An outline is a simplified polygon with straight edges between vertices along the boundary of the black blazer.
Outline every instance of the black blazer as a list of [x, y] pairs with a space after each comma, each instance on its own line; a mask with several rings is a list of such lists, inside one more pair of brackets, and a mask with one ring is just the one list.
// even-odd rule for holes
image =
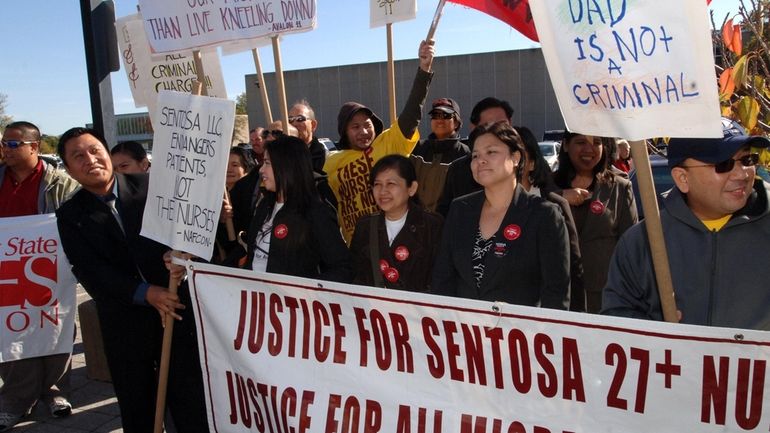
[[[560, 309], [567, 309], [569, 305], [570, 270], [569, 266], [570, 254], [568, 237], [563, 218], [558, 208], [539, 197], [528, 194], [518, 185], [510, 206], [495, 236], [495, 243], [485, 258], [485, 272], [480, 288], [476, 288], [471, 258], [485, 194], [483, 190], [453, 200], [445, 223], [439, 255], [434, 268], [432, 287], [436, 293], [450, 296]], [[519, 234], [508, 239], [504, 235], [505, 229], [519, 227]]]
[[[274, 218], [266, 271], [273, 273], [348, 283], [352, 278], [350, 254], [340, 232], [335, 213], [329, 205], [319, 200], [314, 202], [306, 215], [302, 215], [295, 209], [285, 206], [278, 212]], [[250, 268], [254, 257], [254, 245], [256, 238], [264, 223], [272, 213], [275, 205], [275, 193], [266, 193], [257, 205], [247, 235], [248, 254], [245, 267]], [[284, 225], [287, 231], [284, 237], [275, 236], [275, 228]]]
[[[384, 215], [379, 213], [363, 217], [358, 221], [351, 243], [350, 250], [353, 258], [354, 284], [374, 286], [375, 282], [373, 273], [370, 240], [371, 225], [376, 223], [378, 256], [376, 270], [380, 273], [379, 260], [383, 260], [398, 271], [398, 280], [391, 282], [383, 276], [382, 281], [385, 288], [422, 292], [431, 292], [430, 286], [433, 264], [437, 256], [443, 222], [443, 218], [436, 214], [411, 203], [404, 226], [389, 246]], [[396, 250], [403, 254], [396, 257]], [[403, 251], [408, 253], [405, 258]]]

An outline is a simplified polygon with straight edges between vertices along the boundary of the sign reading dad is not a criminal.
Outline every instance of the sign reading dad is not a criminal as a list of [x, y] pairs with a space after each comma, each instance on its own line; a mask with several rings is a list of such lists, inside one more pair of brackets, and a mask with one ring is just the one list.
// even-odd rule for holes
[[621, 137], [632, 140], [663, 136], [678, 137], [721, 137], [719, 101], [706, 2], [702, 0], [654, 0], [642, 1], [547, 0], [529, 2], [551, 79], [565, 122], [570, 130], [591, 135]]
[[150, 174], [150, 182], [144, 214], [141, 235], [165, 244], [174, 249], [186, 252], [202, 258], [209, 258], [212, 253], [224, 193], [226, 169], [235, 115], [235, 105], [233, 101], [162, 90], [159, 94], [157, 114], [153, 122], [154, 131], [154, 156]]
[[138, 0], [149, 42], [155, 52], [167, 52], [216, 45], [229, 41], [258, 38], [264, 36], [307, 31], [316, 27], [316, 0], [254, 0], [246, 2], [236, 2], [224, 0]]

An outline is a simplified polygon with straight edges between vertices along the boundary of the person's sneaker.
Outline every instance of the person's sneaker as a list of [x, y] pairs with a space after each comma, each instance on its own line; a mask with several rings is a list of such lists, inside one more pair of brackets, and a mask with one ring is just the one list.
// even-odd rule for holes
[[9, 430], [15, 426], [15, 425], [21, 421], [25, 414], [24, 413], [20, 414], [14, 414], [6, 412], [0, 412], [0, 432], [4, 432]]
[[70, 403], [66, 399], [61, 397], [58, 397], [51, 403], [49, 408], [52, 416], [56, 418], [66, 417], [70, 415], [72, 411], [72, 407]]

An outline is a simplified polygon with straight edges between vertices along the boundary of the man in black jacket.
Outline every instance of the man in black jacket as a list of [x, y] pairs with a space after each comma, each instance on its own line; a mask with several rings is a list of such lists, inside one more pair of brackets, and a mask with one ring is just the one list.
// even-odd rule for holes
[[[193, 316], [186, 285], [180, 285], [180, 296], [171, 294], [166, 287], [170, 277], [165, 262], [170, 263], [169, 248], [139, 235], [149, 182], [147, 174], [129, 175], [114, 174], [106, 142], [97, 131], [85, 128], [72, 128], [62, 136], [58, 145], [58, 152], [71, 176], [84, 187], [57, 210], [58, 225], [63, 248], [72, 266], [73, 273], [96, 302], [106, 355], [118, 402], [125, 432], [148, 432], [153, 430], [157, 384], [156, 377], [162, 342], [162, 321], [167, 314], [184, 321], [175, 323], [168, 388], [168, 403], [178, 432], [208, 432], [208, 427]], [[174, 276], [181, 276], [181, 271], [176, 267]]]

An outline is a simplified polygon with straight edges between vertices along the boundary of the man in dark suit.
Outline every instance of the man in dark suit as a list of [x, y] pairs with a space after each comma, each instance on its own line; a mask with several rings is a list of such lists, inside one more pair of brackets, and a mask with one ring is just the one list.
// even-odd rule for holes
[[[169, 280], [170, 255], [168, 247], [139, 235], [148, 186], [148, 175], [114, 175], [106, 142], [97, 131], [86, 128], [71, 128], [60, 138], [58, 152], [71, 176], [84, 187], [57, 210], [58, 224], [62, 245], [72, 267], [73, 273], [96, 302], [106, 355], [120, 409], [124, 432], [149, 432], [153, 429], [157, 383], [156, 378], [161, 349], [163, 320], [167, 314], [182, 321], [175, 324], [168, 388], [168, 405], [179, 432], [208, 432], [201, 374], [192, 311], [189, 307], [189, 294], [185, 285], [180, 286], [180, 296], [171, 294], [165, 286]], [[174, 267], [175, 276], [181, 276], [180, 267]]]

